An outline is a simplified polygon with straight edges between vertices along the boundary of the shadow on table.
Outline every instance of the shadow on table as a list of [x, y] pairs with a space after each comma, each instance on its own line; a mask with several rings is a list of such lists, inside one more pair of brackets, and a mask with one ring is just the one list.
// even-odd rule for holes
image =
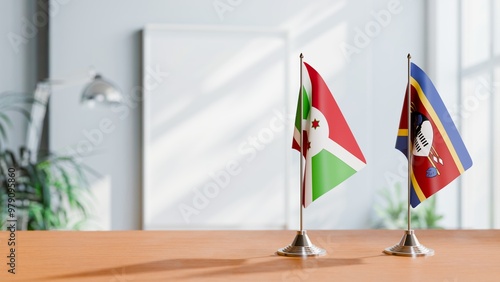
[[182, 277], [184, 278], [192, 278], [206, 276], [221, 276], [229, 273], [238, 274], [255, 273], [282, 272], [283, 275], [292, 274], [297, 271], [312, 272], [314, 269], [362, 264], [363, 258], [310, 258], [306, 259], [298, 258], [286, 258], [275, 255], [270, 256], [240, 259], [226, 259], [196, 258], [170, 259], [134, 264], [120, 266], [89, 271], [52, 276], [45, 278], [50, 280], [61, 279], [88, 278], [104, 276], [113, 277], [121, 281], [133, 280], [135, 275], [144, 273], [174, 271], [205, 269], [209, 271], [197, 271]]
[[184, 278], [194, 278], [208, 276], [214, 277], [232, 274], [265, 273], [280, 272], [282, 280], [285, 280], [295, 278], [306, 278], [317, 269], [326, 268], [346, 266], [357, 265], [363, 264], [362, 260], [363, 258], [317, 258], [287, 258], [276, 256], [274, 260], [257, 261], [245, 263], [237, 266], [203, 272], [204, 273], [195, 273], [181, 277]]

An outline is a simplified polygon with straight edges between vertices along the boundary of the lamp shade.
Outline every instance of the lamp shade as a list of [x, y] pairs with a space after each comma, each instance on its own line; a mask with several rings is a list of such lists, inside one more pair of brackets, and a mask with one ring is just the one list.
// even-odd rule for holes
[[82, 103], [89, 103], [100, 102], [108, 104], [116, 104], [122, 102], [122, 96], [119, 90], [110, 82], [104, 79], [101, 75], [97, 74], [91, 82], [87, 85], [83, 91], [81, 99]]

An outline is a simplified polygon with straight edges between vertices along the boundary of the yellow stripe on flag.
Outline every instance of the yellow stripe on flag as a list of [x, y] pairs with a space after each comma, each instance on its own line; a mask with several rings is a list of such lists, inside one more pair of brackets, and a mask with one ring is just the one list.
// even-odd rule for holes
[[417, 92], [421, 102], [427, 110], [436, 126], [441, 134], [446, 145], [449, 150], [452, 157], [461, 175], [465, 171], [461, 162], [447, 134], [445, 129], [433, 108], [425, 95], [418, 82], [411, 76], [411, 85], [415, 88]]
[[424, 202], [422, 201], [426, 200], [426, 196], [423, 193], [412, 171], [411, 173], [411, 177], [412, 185], [417, 196], [419, 198], [420, 202]]

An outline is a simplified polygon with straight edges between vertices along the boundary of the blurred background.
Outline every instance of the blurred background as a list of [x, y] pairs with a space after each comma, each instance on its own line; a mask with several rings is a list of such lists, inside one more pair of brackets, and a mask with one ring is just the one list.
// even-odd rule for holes
[[[321, 74], [335, 97], [368, 162], [366, 167], [304, 210], [304, 228], [309, 229], [343, 229], [406, 228], [406, 158], [394, 148], [407, 78], [407, 53], [433, 80], [462, 136], [474, 163], [463, 175], [412, 211], [416, 228], [485, 229], [500, 227], [500, 199], [498, 171], [500, 159], [500, 114], [500, 2], [492, 0], [380, 0], [364, 1], [320, 0], [316, 1], [212, 0], [175, 1], [171, 0], [0, 0], [0, 91], [4, 97], [0, 102], [1, 147], [4, 170], [15, 164], [21, 188], [16, 197], [22, 197], [28, 229], [130, 230], [136, 229], [297, 229], [299, 222], [299, 155], [291, 149], [292, 131], [299, 84], [299, 54]], [[86, 84], [78, 78], [87, 76], [88, 69], [96, 70], [121, 93], [121, 103], [82, 103], [82, 92]], [[46, 106], [32, 99], [40, 81], [62, 79], [62, 85], [50, 84], [47, 111], [39, 118], [29, 118], [36, 108]], [[27, 144], [31, 124], [39, 124], [36, 131], [41, 141], [37, 159], [23, 158], [20, 148]], [[9, 194], [2, 189], [2, 208], [5, 213]], [[13, 163], [5, 152], [11, 151], [18, 161]]]

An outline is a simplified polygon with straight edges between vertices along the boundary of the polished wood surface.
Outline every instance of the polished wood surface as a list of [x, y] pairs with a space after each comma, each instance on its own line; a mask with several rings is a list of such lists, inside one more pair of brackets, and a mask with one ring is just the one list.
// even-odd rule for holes
[[9, 249], [7, 243], [10, 233], [0, 231], [0, 281], [197, 281], [434, 281], [448, 282], [469, 281], [500, 281], [500, 230], [417, 230], [416, 234], [421, 243], [435, 250], [435, 257], [410, 258], [385, 255], [381, 250], [398, 243], [404, 231], [384, 230], [343, 230], [339, 231], [308, 231], [309, 236], [315, 244], [327, 250], [327, 256], [303, 259], [276, 256], [276, 250], [292, 242], [296, 231], [126, 231], [94, 232], [59, 231], [20, 231], [16, 233], [16, 274], [7, 273]]

